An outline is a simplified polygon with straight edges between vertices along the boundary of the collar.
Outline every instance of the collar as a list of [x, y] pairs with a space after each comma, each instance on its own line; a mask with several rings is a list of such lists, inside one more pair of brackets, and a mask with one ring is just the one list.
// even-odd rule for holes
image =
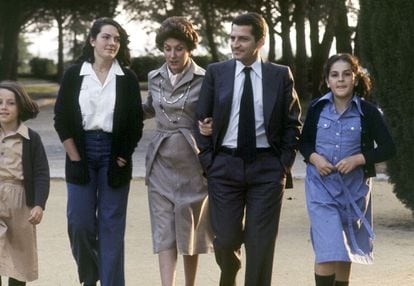
[[[205, 70], [201, 67], [196, 64], [193, 59], [190, 59], [190, 63], [186, 74], [184, 77], [188, 74], [200, 76], [204, 76], [205, 74]], [[164, 77], [165, 78], [169, 78], [168, 70], [168, 66], [165, 62], [161, 67], [155, 70], [148, 75], [149, 79], [155, 78], [156, 76], [160, 75]]]
[[[84, 61], [81, 67], [80, 74], [82, 76], [86, 75], [90, 75], [94, 73], [92, 65], [92, 63]], [[111, 67], [108, 73], [108, 74], [112, 72], [113, 73], [116, 75], [124, 75], [124, 73], [121, 67], [116, 59], [114, 59], [112, 63]]]
[[167, 65], [167, 72], [169, 77], [172, 78], [177, 77], [175, 78], [183, 76], [189, 69], [191, 65], [191, 61], [190, 58], [188, 62], [182, 71], [181, 73], [173, 74], [169, 67]]
[[[333, 96], [332, 92], [328, 92], [323, 96], [314, 102], [313, 101], [312, 107], [323, 101], [326, 101], [332, 103], [330, 104], [334, 104]], [[361, 103], [362, 98], [358, 96], [354, 94], [354, 95], [351, 100], [351, 104], [354, 103], [359, 113], [363, 116], [365, 114], [362, 112]]]
[[[16, 131], [13, 135], [18, 134], [24, 138], [28, 140], [30, 140], [29, 131], [28, 132], [28, 127], [22, 123], [21, 123]], [[0, 132], [3, 136], [4, 133], [2, 128], [0, 126]]]
[[[250, 66], [257, 76], [261, 79], [262, 79], [262, 63], [260, 58], [259, 58], [251, 65]], [[235, 73], [236, 77], [241, 73], [246, 66], [242, 63], [240, 61], [236, 60], [236, 68]]]

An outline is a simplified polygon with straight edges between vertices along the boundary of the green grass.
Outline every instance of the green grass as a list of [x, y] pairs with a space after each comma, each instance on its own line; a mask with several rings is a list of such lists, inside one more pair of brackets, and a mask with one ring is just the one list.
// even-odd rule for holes
[[30, 94], [57, 94], [58, 92], [59, 86], [57, 85], [41, 85], [38, 84], [34, 85], [25, 85], [24, 87], [26, 91]]

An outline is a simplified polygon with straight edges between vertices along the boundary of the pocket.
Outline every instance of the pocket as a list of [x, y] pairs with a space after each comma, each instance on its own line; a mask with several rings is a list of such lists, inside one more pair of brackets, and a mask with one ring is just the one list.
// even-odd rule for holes
[[129, 182], [132, 178], [132, 168], [131, 159], [129, 158], [126, 165], [121, 167], [117, 163], [114, 159], [109, 168], [108, 173], [109, 181], [109, 185], [113, 188], [118, 188], [124, 185]]
[[343, 141], [344, 143], [353, 144], [359, 144], [361, 140], [361, 131], [360, 120], [354, 119], [344, 124], [342, 131], [343, 135]]
[[322, 143], [330, 143], [332, 139], [332, 121], [326, 119], [321, 117], [317, 125], [317, 141], [321, 142]]
[[84, 184], [88, 183], [89, 179], [88, 169], [83, 160], [76, 161], [72, 161], [68, 158], [66, 161], [66, 166], [65, 171], [66, 179], [69, 183], [80, 184]]

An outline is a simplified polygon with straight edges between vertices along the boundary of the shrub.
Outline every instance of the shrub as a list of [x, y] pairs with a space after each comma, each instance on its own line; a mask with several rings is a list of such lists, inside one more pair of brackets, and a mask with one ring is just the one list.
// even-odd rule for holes
[[135, 72], [137, 76], [139, 81], [147, 81], [148, 72], [155, 69], [159, 68], [164, 62], [164, 57], [162, 56], [142, 56], [140, 57], [136, 57], [131, 60], [131, 63], [130, 68]]
[[29, 64], [31, 69], [31, 73], [34, 77], [39, 78], [49, 78], [53, 77], [56, 73], [56, 66], [53, 60], [45, 58], [43, 58], [35, 57], [30, 60]]
[[414, 212], [414, 178], [413, 174], [414, 166], [414, 130], [413, 126], [414, 118], [414, 71], [413, 67], [414, 59], [413, 53], [414, 39], [414, 18], [412, 14], [414, 10], [414, 1], [410, 0], [360, 0], [361, 11], [359, 26], [359, 36], [361, 43], [361, 58], [372, 73], [374, 79], [375, 95], [383, 111], [397, 147], [397, 156], [387, 163], [387, 170], [391, 181], [394, 185], [394, 191], [397, 197], [409, 208]]

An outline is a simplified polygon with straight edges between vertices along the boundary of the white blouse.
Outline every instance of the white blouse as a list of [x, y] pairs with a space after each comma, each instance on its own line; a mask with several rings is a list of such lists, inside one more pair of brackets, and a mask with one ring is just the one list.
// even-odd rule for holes
[[101, 83], [92, 67], [92, 64], [88, 62], [84, 62], [79, 73], [83, 78], [79, 98], [79, 102], [81, 110], [83, 126], [84, 130], [102, 130], [111, 133], [113, 126], [113, 118], [116, 96], [116, 75], [124, 75], [124, 74], [117, 60], [114, 60], [106, 78], [104, 84]]

